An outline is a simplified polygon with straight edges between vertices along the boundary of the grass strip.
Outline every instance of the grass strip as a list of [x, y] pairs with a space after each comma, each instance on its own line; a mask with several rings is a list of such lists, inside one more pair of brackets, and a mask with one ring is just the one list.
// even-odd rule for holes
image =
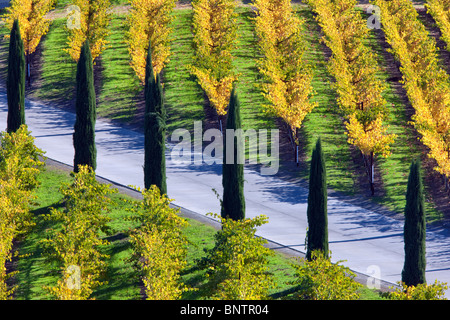
[[[345, 133], [345, 129], [342, 118], [338, 112], [338, 108], [336, 100], [338, 97], [330, 85], [333, 80], [329, 74], [327, 68], [327, 62], [323, 50], [323, 45], [317, 40], [321, 38], [320, 28], [314, 18], [313, 13], [307, 6], [294, 6], [301, 18], [305, 20], [304, 25], [304, 38], [306, 42], [307, 48], [305, 55], [306, 60], [314, 66], [314, 76], [312, 81], [312, 85], [315, 92], [313, 99], [319, 105], [306, 117], [301, 130], [301, 134], [304, 139], [300, 142], [306, 158], [304, 162], [309, 164], [312, 151], [318, 137], [322, 139], [322, 144], [326, 161], [327, 179], [328, 187], [345, 193], [351, 195], [356, 194], [355, 184], [356, 178], [352, 169], [352, 164], [350, 150]], [[300, 176], [307, 179], [309, 175], [308, 165], [301, 167]]]
[[[15, 277], [15, 283], [17, 287], [15, 299], [22, 300], [33, 300], [50, 299], [42, 286], [54, 286], [59, 277], [57, 266], [45, 260], [39, 241], [46, 238], [46, 229], [54, 227], [51, 222], [46, 221], [42, 218], [50, 212], [50, 207], [62, 207], [62, 197], [59, 191], [60, 184], [69, 182], [73, 179], [67, 171], [48, 166], [39, 176], [41, 185], [36, 191], [37, 200], [33, 208], [37, 223], [34, 229], [19, 243], [19, 256], [16, 263], [16, 267], [19, 272]], [[139, 277], [129, 260], [133, 252], [126, 233], [137, 226], [126, 218], [132, 214], [129, 210], [131, 205], [123, 200], [132, 200], [129, 196], [120, 193], [113, 195], [113, 205], [110, 213], [111, 221], [109, 225], [114, 231], [112, 236], [105, 237], [111, 243], [103, 248], [104, 252], [110, 255], [109, 264], [106, 275], [107, 284], [96, 289], [93, 296], [100, 300], [136, 300], [142, 298]], [[199, 290], [187, 292], [182, 299], [207, 299], [206, 293], [203, 289], [205, 283], [204, 272], [196, 267], [196, 260], [204, 256], [204, 248], [210, 248], [214, 246], [214, 236], [217, 229], [193, 219], [188, 219], [189, 225], [185, 231], [189, 241], [188, 254], [188, 264], [183, 274], [184, 283]], [[293, 287], [287, 283], [294, 279], [294, 270], [290, 263], [296, 263], [296, 259], [288, 257], [280, 253], [276, 253], [269, 261], [270, 272], [274, 274], [277, 285], [270, 293], [280, 299], [289, 299], [292, 292]], [[363, 299], [378, 299], [378, 295], [371, 290], [364, 287], [361, 291]]]

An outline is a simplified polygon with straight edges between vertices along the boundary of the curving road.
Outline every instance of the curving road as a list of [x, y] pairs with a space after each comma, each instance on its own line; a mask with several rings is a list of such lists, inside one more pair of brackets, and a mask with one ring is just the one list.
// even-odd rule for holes
[[[351, 200], [330, 193], [328, 201], [329, 223], [329, 241], [333, 261], [346, 260], [342, 263], [358, 273], [376, 277], [392, 285], [401, 280], [401, 274], [404, 256], [403, 249], [403, 222], [355, 203]], [[307, 189], [299, 183], [288, 182], [276, 176], [262, 176], [258, 171], [245, 168], [245, 178], [246, 214], [249, 218], [263, 213], [269, 217], [269, 223], [259, 228], [257, 234], [273, 242], [277, 246], [303, 252], [307, 225], [306, 211], [307, 205]], [[97, 175], [119, 184], [143, 187], [143, 135], [138, 132], [99, 120], [96, 125], [96, 139], [98, 155]], [[213, 189], [222, 194], [221, 165], [179, 165], [170, 160], [169, 152], [172, 146], [168, 146], [167, 165], [167, 179], [169, 196], [174, 199], [174, 204], [204, 216], [209, 212], [220, 213], [220, 204]], [[69, 165], [73, 165], [73, 153], [72, 137], [75, 115], [60, 109], [26, 100], [26, 122], [36, 139], [37, 146], [46, 151], [47, 157]], [[442, 226], [427, 229], [427, 283], [433, 283], [435, 279], [444, 282], [450, 283], [450, 231]], [[5, 130], [7, 114], [6, 95], [3, 88], [0, 92], [0, 130]], [[369, 283], [374, 283], [373, 279], [368, 278]]]

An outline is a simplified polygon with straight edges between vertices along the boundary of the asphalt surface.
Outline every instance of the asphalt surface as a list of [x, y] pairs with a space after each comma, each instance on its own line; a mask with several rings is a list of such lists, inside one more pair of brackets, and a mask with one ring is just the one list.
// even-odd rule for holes
[[10, 0], [0, 0], [0, 8], [4, 8], [8, 6], [9, 6]]
[[[377, 278], [384, 288], [401, 280], [401, 273], [404, 261], [403, 226], [402, 220], [367, 208], [346, 197], [338, 197], [331, 195], [328, 200], [329, 243], [333, 262], [343, 260], [342, 264], [354, 271], [369, 285], [378, 285]], [[245, 168], [245, 176], [246, 216], [250, 218], [262, 214], [269, 216], [269, 223], [259, 228], [256, 234], [269, 240], [272, 248], [287, 250], [300, 256], [304, 253], [307, 224], [306, 212], [307, 204], [307, 190], [302, 183], [290, 182], [276, 176], [262, 176], [258, 170]], [[142, 133], [98, 119], [96, 125], [97, 164], [97, 175], [111, 182], [124, 186], [143, 186], [144, 137]], [[221, 165], [193, 164], [178, 164], [172, 161], [170, 154], [173, 145], [168, 145], [166, 158], [168, 193], [174, 204], [190, 214], [206, 220], [212, 220], [205, 215], [210, 212], [220, 213], [220, 203], [216, 194], [222, 195], [221, 176]], [[26, 100], [26, 122], [36, 140], [36, 145], [45, 151], [47, 157], [69, 166], [73, 165], [73, 148], [72, 137], [75, 115], [60, 109]], [[432, 284], [435, 280], [450, 283], [450, 231], [442, 226], [427, 228], [427, 282]], [[4, 131], [6, 127], [7, 107], [5, 90], [0, 88], [0, 130]]]

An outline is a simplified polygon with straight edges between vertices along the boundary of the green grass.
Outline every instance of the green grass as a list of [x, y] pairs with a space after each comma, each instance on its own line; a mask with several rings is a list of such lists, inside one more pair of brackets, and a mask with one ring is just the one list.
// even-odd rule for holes
[[42, 44], [42, 74], [41, 72], [42, 83], [36, 91], [36, 96], [40, 99], [58, 104], [70, 104], [70, 101], [74, 98], [76, 73], [76, 63], [73, 61], [68, 53], [63, 50], [67, 47], [67, 34], [64, 27], [66, 19], [54, 19]]
[[[326, 160], [327, 180], [328, 187], [345, 193], [353, 196], [355, 192], [353, 171], [350, 169], [352, 165], [349, 146], [347, 142], [343, 121], [338, 112], [338, 107], [336, 101], [337, 95], [330, 86], [332, 79], [327, 70], [327, 64], [323, 52], [323, 48], [318, 40], [321, 37], [319, 28], [309, 8], [297, 6], [297, 11], [299, 15], [304, 21], [304, 37], [306, 42], [307, 48], [305, 55], [305, 59], [314, 66], [314, 75], [312, 83], [315, 94], [312, 100], [319, 105], [306, 117], [301, 129], [302, 139], [300, 144], [306, 155], [305, 163], [309, 163], [312, 151], [318, 137], [322, 139], [322, 146]], [[303, 178], [310, 176], [305, 165], [300, 173]]]
[[[56, 7], [56, 9], [60, 9], [65, 7], [73, 3], [73, 1], [71, 0], [57, 0]], [[129, 0], [110, 0], [111, 5], [114, 6], [121, 5], [125, 5], [129, 4]]]
[[258, 86], [260, 75], [258, 70], [257, 61], [259, 55], [254, 27], [254, 23], [251, 19], [255, 17], [254, 11], [247, 7], [237, 7], [238, 16], [237, 21], [238, 28], [237, 49], [233, 52], [235, 72], [239, 75], [236, 85], [236, 89], [238, 93], [241, 106], [242, 130], [255, 129], [255, 130], [264, 129], [275, 129], [276, 126], [274, 118], [265, 113], [263, 106], [266, 102], [261, 90]]
[[174, 11], [174, 19], [171, 25], [172, 30], [171, 53], [170, 60], [167, 64], [163, 72], [166, 109], [168, 114], [167, 125], [167, 131], [169, 135], [176, 129], [184, 129], [189, 130], [192, 134], [194, 127], [194, 121], [199, 121], [204, 122], [205, 118], [203, 93], [194, 76], [190, 74], [187, 68], [193, 61], [194, 52], [192, 46], [193, 35], [191, 31], [192, 17], [192, 10], [188, 9], [179, 9]]
[[[62, 198], [59, 189], [60, 184], [69, 182], [73, 179], [68, 172], [48, 166], [39, 176], [41, 185], [36, 191], [36, 205], [32, 208], [36, 218], [36, 225], [19, 244], [19, 255], [15, 269], [19, 271], [15, 278], [15, 283], [17, 287], [15, 298], [19, 300], [34, 300], [49, 299], [48, 292], [42, 287], [47, 286], [54, 286], [59, 278], [57, 265], [51, 263], [46, 260], [39, 242], [46, 238], [46, 229], [54, 227], [53, 222], [46, 221], [42, 218], [50, 212], [50, 207], [60, 207]], [[101, 249], [110, 256], [106, 276], [107, 284], [97, 288], [92, 296], [100, 300], [137, 300], [142, 298], [139, 277], [130, 260], [133, 250], [128, 240], [127, 232], [138, 226], [126, 218], [132, 215], [128, 209], [130, 205], [123, 199], [132, 200], [129, 196], [121, 194], [112, 194], [113, 204], [109, 213], [112, 221], [108, 224], [113, 230], [113, 235], [105, 238], [111, 243]], [[187, 259], [188, 264], [182, 275], [184, 284], [200, 290], [185, 293], [182, 299], [206, 299], [204, 288], [205, 281], [204, 272], [196, 267], [196, 260], [204, 256], [204, 248], [212, 248], [214, 244], [214, 236], [217, 230], [196, 220], [188, 219], [189, 226], [184, 230], [189, 242]], [[274, 274], [276, 285], [270, 292], [276, 298], [289, 298], [289, 294], [293, 287], [287, 283], [295, 279], [292, 263], [299, 263], [296, 259], [287, 257], [279, 253], [275, 253], [269, 260], [269, 272]], [[378, 299], [378, 295], [364, 287], [361, 291], [362, 299]]]
[[[98, 116], [120, 121], [126, 123], [134, 123], [138, 114], [138, 105], [143, 103], [143, 87], [129, 64], [129, 55], [127, 46], [125, 42], [126, 22], [126, 16], [113, 14], [109, 28], [111, 32], [108, 38], [108, 47], [102, 54], [99, 63], [101, 67], [96, 69], [97, 76], [101, 76], [97, 90], [98, 102], [97, 106]], [[204, 121], [203, 99], [202, 92], [194, 77], [189, 74], [186, 67], [192, 63], [192, 34], [190, 30], [192, 11], [184, 9], [174, 11], [174, 21], [172, 25], [174, 32], [171, 44], [172, 54], [164, 72], [164, 81], [165, 99], [168, 116], [168, 133], [178, 128], [183, 128], [193, 131], [193, 121]], [[42, 75], [42, 84], [37, 93], [38, 98], [44, 100], [58, 102], [62, 100], [68, 102], [72, 99], [76, 72], [76, 64], [70, 60], [69, 55], [62, 50], [67, 47], [67, 33], [64, 29], [65, 18], [54, 20], [44, 41]]]
[[42, 287], [48, 286], [57, 281], [57, 277], [52, 270], [53, 269], [46, 261], [42, 254], [42, 249], [39, 245], [39, 241], [44, 240], [46, 235], [45, 230], [53, 224], [43, 221], [42, 217], [46, 214], [50, 212], [50, 207], [57, 206], [62, 197], [58, 194], [59, 184], [70, 181], [69, 176], [58, 170], [48, 170], [39, 176], [39, 180], [42, 185], [36, 192], [36, 204], [33, 211], [36, 217], [37, 224], [29, 234], [27, 234], [26, 238], [20, 242], [19, 254], [24, 256], [19, 256], [17, 267], [18, 273], [15, 278], [17, 289], [15, 293], [15, 298], [20, 300], [45, 299], [47, 293]]
[[[350, 195], [367, 194], [368, 183], [359, 183], [369, 180], [364, 176], [358, 176], [357, 170], [363, 172], [362, 164], [354, 164], [351, 152], [345, 133], [344, 121], [339, 112], [336, 102], [337, 95], [329, 85], [333, 80], [328, 72], [322, 46], [318, 41], [321, 37], [317, 23], [308, 7], [295, 5], [299, 16], [306, 20], [304, 27], [304, 34], [308, 48], [305, 58], [315, 66], [313, 84], [316, 94], [312, 100], [319, 104], [306, 118], [301, 129], [301, 147], [304, 157], [298, 175], [305, 179], [309, 178], [308, 165], [313, 146], [317, 138], [321, 136], [327, 163], [328, 184], [331, 189]], [[193, 131], [194, 121], [205, 121], [204, 99], [203, 92], [192, 75], [187, 71], [187, 66], [192, 63], [193, 54], [191, 25], [192, 21], [192, 9], [175, 9], [172, 27], [171, 58], [163, 72], [164, 88], [168, 115], [167, 132], [170, 136], [175, 129], [183, 128]], [[127, 123], [142, 125], [142, 88], [129, 65], [128, 51], [124, 42], [125, 27], [125, 15], [114, 15], [111, 24], [110, 47], [101, 56], [101, 79], [98, 94], [98, 115]], [[390, 86], [386, 92], [390, 117], [386, 124], [390, 126], [389, 132], [396, 133], [398, 137], [392, 148], [392, 155], [387, 159], [378, 156], [376, 160], [377, 169], [382, 175], [383, 189], [376, 191], [377, 195], [373, 200], [400, 214], [404, 209], [406, 184], [410, 160], [419, 154], [413, 144], [415, 135], [412, 129], [406, 125], [408, 121], [403, 104]], [[233, 53], [235, 70], [240, 76], [237, 83], [244, 129], [276, 128], [275, 120], [265, 113], [262, 106], [265, 102], [259, 87], [259, 73], [257, 67], [258, 52], [251, 18], [253, 14], [249, 7], [239, 6], [238, 11], [238, 47]], [[37, 90], [37, 97], [45, 101], [69, 104], [73, 98], [75, 71], [75, 65], [64, 51], [67, 36], [63, 27], [65, 19], [57, 19], [52, 24], [43, 44], [42, 84]], [[437, 220], [442, 216], [434, 207], [430, 199], [427, 203], [428, 221]], [[372, 34], [369, 42], [383, 65], [380, 48]], [[384, 80], [388, 77], [388, 73], [381, 73], [380, 77]], [[141, 122], [135, 122], [137, 115]], [[60, 1], [60, 6], [68, 1]]]
[[[403, 213], [406, 202], [405, 194], [411, 161], [415, 158], [421, 158], [423, 155], [421, 149], [417, 147], [417, 138], [418, 134], [412, 126], [407, 123], [412, 120], [407, 115], [406, 106], [396, 92], [392, 82], [386, 81], [391, 76], [385, 69], [387, 63], [384, 59], [382, 53], [382, 49], [379, 42], [377, 41], [375, 31], [370, 31], [368, 44], [377, 57], [380, 68], [379, 77], [388, 86], [383, 95], [387, 102], [387, 107], [389, 115], [384, 124], [389, 127], [388, 133], [393, 133], [397, 135], [395, 142], [391, 147], [391, 155], [387, 158], [378, 156], [376, 161], [382, 176], [384, 196], [375, 197], [374, 200], [384, 205], [394, 212]], [[436, 220], [441, 219], [442, 215], [435, 207], [429, 198], [427, 190], [425, 190], [426, 201], [425, 204], [427, 216], [427, 221], [431, 223]]]
[[127, 29], [125, 16], [113, 14], [110, 25], [109, 24], [110, 34], [107, 39], [108, 43], [107, 48], [101, 55], [101, 82], [98, 94], [98, 106], [97, 108], [98, 116], [128, 123], [133, 121], [137, 111], [137, 103], [139, 98], [139, 94], [143, 89], [129, 63], [129, 56], [127, 44], [125, 42], [125, 34]]
[[[313, 99], [320, 104], [305, 120], [302, 130], [302, 146], [305, 156], [305, 163], [309, 162], [311, 152], [317, 137], [322, 138], [327, 164], [328, 183], [330, 188], [353, 195], [358, 192], [349, 146], [345, 135], [343, 120], [337, 111], [336, 95], [329, 85], [332, 79], [328, 73], [319, 38], [319, 29], [309, 9], [298, 7], [298, 14], [305, 19], [305, 34], [308, 50], [305, 58], [315, 65], [313, 86], [317, 94]], [[193, 121], [205, 121], [203, 94], [194, 77], [187, 72], [186, 66], [191, 63], [193, 55], [191, 25], [192, 13], [191, 9], [179, 9], [174, 12], [172, 51], [170, 61], [164, 71], [164, 87], [169, 118], [168, 123], [168, 134], [178, 127], [193, 131]], [[52, 225], [39, 218], [48, 213], [50, 207], [58, 205], [60, 198], [58, 187], [60, 183], [70, 181], [68, 174], [49, 169], [41, 175], [42, 187], [37, 191], [38, 203], [34, 209], [39, 224], [20, 244], [20, 254], [27, 255], [18, 260], [17, 268], [21, 272], [15, 277], [19, 285], [17, 299], [44, 299], [47, 295], [41, 286], [54, 284], [57, 278], [54, 267], [44, 260], [38, 242], [45, 238], [45, 230]], [[102, 56], [102, 80], [99, 95], [99, 115], [126, 122], [133, 122], [141, 88], [128, 63], [128, 52], [124, 41], [125, 19], [123, 15], [114, 15], [111, 25], [110, 47]], [[377, 163], [382, 173], [385, 196], [374, 199], [394, 211], [402, 212], [405, 200], [404, 196], [410, 160], [418, 153], [412, 148], [414, 137], [412, 130], [406, 126], [405, 108], [390, 86], [386, 93], [390, 111], [390, 131], [400, 136], [392, 148], [392, 156], [387, 159], [378, 158]], [[237, 85], [240, 96], [244, 129], [275, 128], [274, 120], [263, 113], [262, 106], [264, 99], [256, 85], [258, 81], [258, 72], [256, 63], [257, 53], [249, 8], [239, 7], [239, 45], [234, 54], [236, 58], [233, 64], [240, 75]], [[111, 213], [111, 223], [116, 235], [104, 249], [111, 257], [107, 273], [110, 282], [95, 292], [96, 299], [140, 299], [138, 277], [128, 261], [132, 251], [125, 234], [132, 225], [124, 218], [129, 214], [126, 206], [120, 201], [123, 196], [117, 194], [114, 208]], [[65, 19], [56, 19], [52, 24], [43, 44], [42, 86], [37, 90], [37, 97], [47, 101], [69, 103], [73, 98], [75, 74], [75, 63], [71, 61], [69, 55], [62, 50], [66, 45]], [[185, 230], [191, 242], [188, 254], [188, 266], [183, 275], [183, 280], [189, 285], [201, 288], [204, 281], [203, 272], [195, 268], [195, 259], [202, 256], [204, 248], [212, 246], [215, 229], [189, 219], [190, 226]], [[270, 270], [275, 274], [278, 285], [270, 293], [281, 296], [291, 288], [287, 283], [293, 279], [292, 260], [276, 254], [270, 261]], [[186, 299], [202, 299], [204, 293], [200, 290], [184, 294]], [[7, 53], [7, 40], [0, 42], [0, 60], [5, 60]], [[377, 299], [377, 294], [365, 289], [363, 293], [363, 299]], [[431, 203], [427, 204], [431, 220], [438, 216]], [[308, 172], [305, 165], [300, 172], [300, 177], [307, 178]], [[371, 37], [371, 44], [375, 52], [380, 53], [380, 49]], [[59, 1], [58, 7], [63, 7], [71, 1]], [[1, 75], [6, 70], [4, 62], [0, 67]], [[124, 4], [126, 1], [112, 1], [116, 4]], [[386, 80], [387, 74], [383, 73], [379, 76]]]
[[[54, 286], [59, 278], [57, 265], [46, 260], [39, 242], [46, 238], [46, 229], [53, 227], [53, 222], [46, 221], [42, 218], [51, 211], [51, 207], [59, 208], [62, 197], [59, 190], [60, 183], [69, 183], [72, 179], [68, 172], [48, 167], [46, 171], [42, 172], [39, 178], [41, 185], [36, 191], [37, 201], [33, 211], [36, 217], [36, 225], [33, 229], [20, 244], [19, 253], [24, 257], [19, 257], [17, 267], [18, 272], [16, 279], [18, 287], [15, 298], [21, 300], [34, 300], [49, 299], [48, 293], [43, 286]], [[139, 287], [138, 278], [127, 259], [131, 254], [132, 250], [128, 243], [119, 237], [112, 236], [109, 245], [102, 249], [111, 256], [107, 272], [108, 283], [93, 294], [96, 299], [115, 299], [126, 300], [139, 298]], [[114, 229], [115, 235], [121, 235], [134, 225], [124, 218], [131, 214], [125, 208], [122, 199], [127, 197], [120, 195], [112, 195], [114, 205], [110, 213], [111, 220], [110, 227]]]
[[5, 25], [1, 25], [0, 28], [0, 80], [2, 83], [6, 82], [7, 72], [7, 62], [9, 47], [9, 40], [4, 38], [5, 35], [9, 34], [9, 30], [7, 29]]
[[[176, 129], [183, 128], [193, 132], [194, 121], [205, 121], [204, 102], [203, 92], [197, 83], [195, 77], [190, 74], [187, 67], [192, 63], [193, 56], [192, 43], [193, 35], [191, 31], [192, 17], [192, 9], [179, 9], [174, 11], [174, 19], [171, 26], [172, 30], [171, 55], [163, 74], [166, 107], [168, 114], [168, 133], [172, 132]], [[109, 47], [102, 55], [102, 83], [98, 108], [100, 116], [131, 122], [136, 112], [136, 99], [142, 99], [142, 96], [137, 96], [142, 89], [129, 64], [128, 51], [124, 42], [124, 35], [126, 28], [124, 15], [119, 16], [113, 15], [110, 28]], [[239, 92], [242, 108], [242, 114], [244, 130], [266, 128], [274, 128], [274, 119], [264, 114], [262, 107], [264, 99], [260, 91], [255, 84], [259, 74], [256, 65], [256, 59], [257, 50], [255, 45], [254, 30], [250, 18], [253, 14], [249, 8], [240, 7], [238, 20], [239, 28], [239, 45], [237, 50], [233, 53], [235, 57], [235, 70], [240, 76], [237, 88]]]
[[[344, 122], [339, 113], [336, 101], [337, 96], [330, 85], [332, 78], [328, 73], [321, 46], [317, 41], [320, 37], [318, 26], [309, 9], [303, 7], [298, 14], [306, 20], [305, 24], [308, 30], [304, 33], [309, 46], [306, 56], [315, 66], [313, 86], [317, 94], [314, 99], [320, 104], [306, 119], [302, 131], [305, 137], [304, 144], [308, 163], [312, 149], [317, 137], [321, 137], [326, 158], [328, 183], [331, 188], [351, 195], [355, 195], [360, 192], [364, 192], [364, 188], [368, 188], [368, 182], [363, 185], [357, 186], [357, 177], [354, 172], [355, 166], [352, 162], [349, 146], [345, 133]], [[388, 133], [397, 133], [397, 138], [391, 149], [392, 155], [386, 159], [380, 156], [376, 157], [376, 165], [381, 174], [383, 186], [381, 190], [376, 190], [376, 195], [373, 200], [398, 213], [402, 213], [406, 202], [405, 197], [409, 168], [412, 159], [421, 155], [419, 150], [415, 147], [416, 132], [407, 124], [409, 120], [406, 114], [405, 106], [398, 95], [394, 90], [392, 83], [385, 81], [391, 76], [385, 71], [380, 71], [379, 76], [388, 86], [384, 94], [389, 112], [389, 117], [385, 123], [389, 128]], [[372, 30], [369, 34], [368, 44], [376, 56], [382, 69], [386, 63], [382, 56], [382, 49], [376, 38], [376, 34]], [[431, 201], [426, 201], [427, 220], [432, 221], [440, 218], [441, 214], [436, 210]], [[301, 174], [304, 178], [308, 178], [308, 173], [305, 169]], [[364, 176], [362, 181], [368, 181], [368, 177]]]
[[[126, 122], [132, 121], [136, 112], [136, 97], [142, 89], [129, 64], [128, 51], [124, 42], [125, 20], [123, 16], [113, 15], [110, 26], [111, 33], [108, 39], [109, 43], [108, 47], [103, 53], [99, 62], [102, 68], [96, 68], [96, 77], [101, 75], [102, 79], [97, 88], [98, 103], [97, 108], [98, 116]], [[64, 50], [67, 46], [67, 33], [64, 26], [67, 21], [63, 18], [53, 20], [43, 45], [42, 64], [42, 83], [37, 90], [36, 96], [40, 99], [57, 103], [73, 104], [76, 69], [76, 64]]]

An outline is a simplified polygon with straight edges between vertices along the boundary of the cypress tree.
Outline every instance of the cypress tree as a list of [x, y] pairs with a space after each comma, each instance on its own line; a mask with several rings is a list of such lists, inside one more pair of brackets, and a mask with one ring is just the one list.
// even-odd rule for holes
[[[226, 143], [224, 143], [223, 154], [222, 179], [223, 191], [223, 195], [221, 211], [221, 216], [224, 218], [230, 218], [234, 220], [240, 220], [245, 218], [245, 200], [243, 186], [244, 188], [244, 165], [238, 163], [237, 152], [239, 142], [237, 136], [234, 139], [234, 151], [228, 151]], [[227, 113], [226, 134], [230, 134], [228, 129], [236, 130], [241, 129], [240, 104], [234, 88], [233, 89], [231, 95]], [[234, 159], [233, 163], [227, 163], [227, 152], [234, 152]]]
[[151, 54], [151, 41], [149, 41], [149, 45], [147, 53], [145, 73], [144, 88], [145, 109], [145, 113], [154, 112], [156, 107], [155, 88], [155, 78]]
[[412, 161], [407, 187], [405, 211], [404, 234], [404, 243], [405, 257], [404, 266], [402, 272], [402, 282], [409, 286], [415, 286], [426, 282], [425, 276], [426, 264], [425, 252], [426, 242], [426, 225], [424, 201], [423, 186], [420, 167], [420, 160]]
[[164, 104], [163, 91], [160, 80], [159, 74], [155, 78], [153, 70], [151, 55], [151, 47], [149, 43], [149, 48], [147, 56], [144, 96], [145, 94], [145, 120], [144, 124], [145, 138], [144, 171], [144, 183], [146, 190], [152, 185], [156, 185], [160, 190], [162, 194], [167, 194], [166, 172], [165, 155], [165, 147], [166, 125], [165, 121], [166, 115]]
[[6, 80], [7, 92], [8, 110], [7, 121], [7, 132], [14, 132], [18, 130], [22, 124], [25, 124], [25, 71], [26, 65], [25, 60], [24, 47], [20, 32], [19, 23], [17, 19], [13, 22], [13, 26], [10, 35], [7, 78]]
[[73, 138], [75, 152], [74, 163], [74, 172], [78, 172], [78, 165], [87, 165], [96, 171], [96, 156], [95, 133], [96, 111], [96, 99], [94, 83], [93, 66], [92, 57], [88, 40], [86, 40], [81, 49], [80, 58], [77, 65], [76, 82], [76, 100], [75, 104], [76, 110], [76, 122], [75, 122]]
[[313, 151], [310, 168], [309, 189], [307, 213], [308, 222], [307, 245], [307, 249], [306, 258], [310, 261], [312, 258], [312, 251], [319, 250], [328, 258], [328, 231], [327, 208], [327, 193], [326, 170], [324, 157], [320, 138], [319, 138]]

